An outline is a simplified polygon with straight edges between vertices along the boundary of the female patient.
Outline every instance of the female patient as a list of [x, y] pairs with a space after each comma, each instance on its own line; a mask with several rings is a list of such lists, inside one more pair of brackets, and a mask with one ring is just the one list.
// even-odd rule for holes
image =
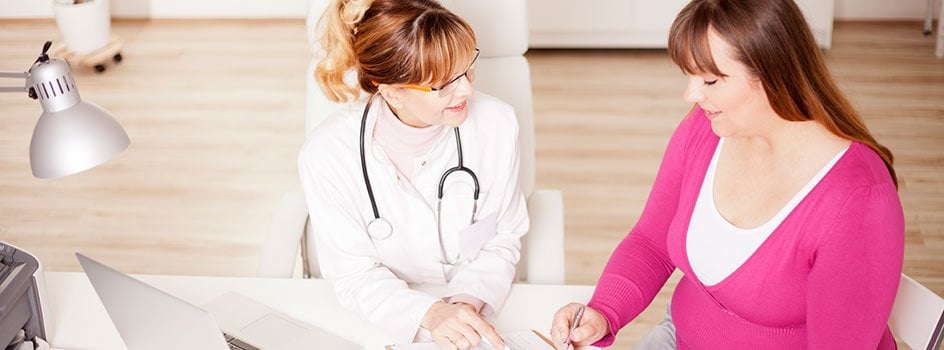
[[804, 19], [793, 0], [694, 0], [681, 11], [670, 30], [669, 47], [670, 58], [689, 76], [684, 98], [695, 105], [673, 134], [644, 211], [629, 235], [618, 245], [605, 268], [577, 329], [569, 334], [568, 323], [580, 304], [570, 304], [557, 311], [551, 333], [558, 344], [568, 338], [577, 344], [611, 345], [618, 330], [644, 310], [676, 267], [684, 273], [672, 296], [670, 315], [639, 347], [645, 349], [894, 349], [896, 344], [886, 325], [896, 293], [903, 257], [904, 220], [890, 151], [876, 141], [833, 81]]
[[[510, 105], [486, 95], [473, 92], [474, 65], [479, 53], [471, 26], [433, 0], [333, 0], [321, 21], [325, 31], [321, 41], [326, 57], [317, 65], [316, 78], [326, 96], [333, 101], [353, 102], [321, 123], [310, 135], [298, 158], [322, 273], [333, 285], [340, 303], [386, 331], [398, 343], [433, 339], [442, 349], [468, 349], [485, 339], [500, 347], [504, 343], [484, 317], [495, 313], [501, 308], [515, 274], [520, 251], [520, 238], [530, 227], [524, 197], [518, 183], [519, 166], [516, 117]], [[445, 286], [445, 297], [414, 289], [419, 284]], [[357, 73], [356, 86], [345, 85], [344, 74], [352, 70]]]

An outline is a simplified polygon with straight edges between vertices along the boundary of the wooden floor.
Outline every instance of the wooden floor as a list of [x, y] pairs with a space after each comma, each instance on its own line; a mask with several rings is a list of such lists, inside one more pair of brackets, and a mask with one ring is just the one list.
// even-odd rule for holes
[[[302, 141], [307, 47], [303, 21], [120, 21], [114, 21], [112, 32], [125, 40], [124, 62], [98, 75], [89, 68], [73, 69], [82, 98], [110, 110], [127, 129], [133, 144], [116, 160], [92, 171], [56, 180], [37, 180], [30, 175], [28, 156], [30, 135], [42, 108], [22, 95], [0, 93], [0, 239], [35, 253], [52, 271], [73, 271], [79, 268], [72, 253], [80, 250], [128, 272], [242, 276], [254, 275], [261, 245], [281, 194], [299, 190], [295, 158]], [[536, 118], [538, 187], [562, 189], [565, 197], [568, 283], [594, 284], [611, 250], [639, 217], [671, 130], [690, 107], [681, 97], [685, 79], [663, 50], [596, 50], [574, 51], [534, 50], [527, 54], [532, 70]], [[921, 37], [921, 23], [907, 23], [837, 23], [827, 59], [834, 74], [878, 138], [895, 153], [906, 220], [905, 272], [944, 296], [944, 61], [933, 58], [933, 37]], [[59, 37], [52, 21], [0, 21], [0, 70], [28, 70], [45, 40]], [[650, 324], [658, 319], [674, 282], [670, 283], [640, 322]], [[623, 345], [639, 338], [646, 328], [629, 326], [621, 335]], [[20, 81], [2, 79], [0, 86], [19, 85]]]

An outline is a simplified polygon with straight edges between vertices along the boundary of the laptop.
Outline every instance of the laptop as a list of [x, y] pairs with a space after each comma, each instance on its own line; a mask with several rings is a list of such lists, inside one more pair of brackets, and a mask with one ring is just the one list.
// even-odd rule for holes
[[[213, 300], [207, 306], [213, 313], [196, 306], [76, 252], [77, 258], [124, 342], [129, 350], [164, 350], [168, 349], [219, 350], [235, 349], [240, 350], [326, 349], [348, 350], [361, 349], [358, 345], [336, 335], [290, 317], [280, 312], [237, 293], [226, 293]], [[213, 317], [214, 313], [219, 318], [219, 322]]]

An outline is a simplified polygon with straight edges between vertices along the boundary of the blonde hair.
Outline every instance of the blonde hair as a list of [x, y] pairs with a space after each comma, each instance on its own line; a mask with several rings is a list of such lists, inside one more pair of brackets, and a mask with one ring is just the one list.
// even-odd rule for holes
[[[476, 45], [474, 32], [469, 24], [433, 0], [333, 0], [322, 17], [320, 24], [324, 30], [320, 40], [326, 56], [317, 65], [314, 75], [322, 90], [330, 101], [347, 102], [357, 98], [361, 90], [375, 94], [378, 84], [429, 84], [436, 85], [446, 82], [462, 71], [472, 58]], [[344, 74], [353, 69], [357, 72], [359, 86], [350, 86], [344, 82]]]
[[760, 80], [773, 109], [781, 118], [791, 121], [815, 120], [841, 138], [860, 142], [871, 148], [882, 158], [896, 186], [898, 182], [893, 165], [893, 156], [890, 150], [877, 142], [853, 107], [832, 78], [802, 13], [793, 0], [692, 0], [677, 16], [670, 30], [668, 50], [672, 60], [688, 75], [707, 71], [721, 77], [727, 76], [715, 65], [708, 43], [708, 30], [713, 30], [734, 48], [736, 60], [747, 67], [752, 74]]

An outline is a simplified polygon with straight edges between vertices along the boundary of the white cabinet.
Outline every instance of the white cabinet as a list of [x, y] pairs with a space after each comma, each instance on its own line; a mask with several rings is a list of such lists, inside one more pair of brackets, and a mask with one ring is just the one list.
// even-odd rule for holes
[[[666, 48], [668, 32], [677, 13], [687, 4], [689, 0], [528, 0], [529, 37], [529, 46], [533, 48]], [[833, 0], [796, 0], [811, 25], [817, 40], [822, 47], [829, 48], [831, 41], [833, 10]]]

